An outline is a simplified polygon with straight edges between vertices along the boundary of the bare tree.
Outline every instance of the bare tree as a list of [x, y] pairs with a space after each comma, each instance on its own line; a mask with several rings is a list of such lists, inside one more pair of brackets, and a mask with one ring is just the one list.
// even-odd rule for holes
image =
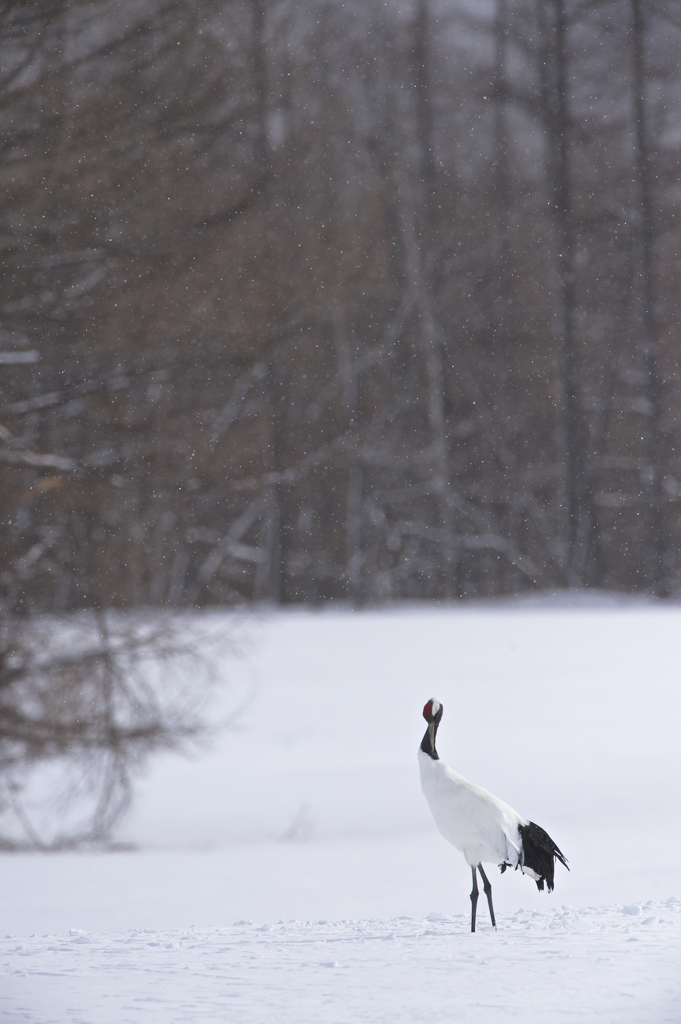
[[645, 93], [648, 80], [645, 61], [646, 34], [643, 0], [631, 0], [631, 23], [634, 162], [634, 198], [632, 219], [634, 274], [635, 318], [641, 362], [646, 378], [646, 389], [649, 406], [646, 428], [647, 479], [649, 534], [648, 542], [649, 574], [652, 590], [657, 596], [667, 596], [665, 556], [666, 542], [663, 505], [664, 501], [660, 465], [662, 398], [656, 330], [653, 263], [653, 222], [647, 110]]
[[544, 7], [544, 28], [545, 34], [543, 98], [549, 144], [549, 167], [555, 228], [557, 282], [555, 291], [557, 358], [557, 451], [562, 470], [562, 480], [559, 495], [561, 530], [563, 539], [566, 580], [572, 586], [581, 582], [575, 570], [574, 556], [584, 500], [585, 450], [580, 390], [580, 379], [575, 332], [575, 306], [570, 151], [570, 131], [568, 49], [569, 20], [565, 0], [551, 0]]
[[207, 736], [206, 703], [218, 676], [215, 658], [226, 652], [226, 631], [176, 619], [163, 621], [156, 616], [143, 621], [100, 611], [63, 621], [27, 622], [4, 616], [0, 641], [0, 845], [14, 848], [25, 845], [54, 849], [88, 842], [105, 843], [130, 802], [133, 780], [154, 753], [160, 750], [185, 750]]

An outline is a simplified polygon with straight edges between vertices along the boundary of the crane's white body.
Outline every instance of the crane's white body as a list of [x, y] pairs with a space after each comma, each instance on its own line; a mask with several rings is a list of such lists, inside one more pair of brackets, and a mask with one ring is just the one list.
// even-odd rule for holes
[[[485, 862], [516, 867], [522, 856], [522, 840], [518, 825], [529, 825], [528, 821], [520, 816], [508, 805], [483, 788], [472, 783], [454, 771], [440, 759], [435, 760], [421, 749], [418, 754], [422, 790], [437, 826], [443, 837], [462, 852], [469, 866], [473, 867]], [[540, 877], [530, 868], [521, 864], [522, 870], [535, 880]]]

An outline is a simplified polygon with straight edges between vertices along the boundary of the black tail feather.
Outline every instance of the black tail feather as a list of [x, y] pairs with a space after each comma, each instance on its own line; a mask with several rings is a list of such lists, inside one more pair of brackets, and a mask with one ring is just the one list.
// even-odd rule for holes
[[539, 826], [532, 822], [527, 825], [520, 825], [519, 830], [522, 841], [522, 851], [520, 866], [527, 866], [540, 876], [536, 883], [539, 890], [543, 890], [545, 880], [549, 892], [554, 890], [554, 871], [556, 858], [569, 870], [567, 860], [550, 836]]

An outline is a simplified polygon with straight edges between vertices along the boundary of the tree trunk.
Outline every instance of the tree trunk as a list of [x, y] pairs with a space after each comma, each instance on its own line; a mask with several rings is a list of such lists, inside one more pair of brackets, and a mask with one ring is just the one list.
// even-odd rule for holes
[[641, 0], [631, 0], [632, 78], [634, 126], [634, 191], [633, 244], [635, 317], [639, 352], [647, 382], [648, 414], [646, 418], [645, 445], [648, 464], [646, 478], [648, 505], [647, 544], [648, 574], [653, 593], [660, 597], [668, 593], [665, 570], [665, 532], [660, 454], [661, 384], [659, 376], [654, 304], [652, 203], [649, 146], [646, 121], [645, 87], [646, 81], [645, 52], [645, 23]]
[[[434, 307], [438, 273], [437, 267], [435, 177], [430, 71], [432, 56], [430, 42], [430, 0], [417, 0], [413, 24], [412, 46], [414, 103], [414, 136], [418, 157], [419, 187], [410, 191], [413, 197], [419, 199], [417, 216], [404, 221], [407, 270], [420, 313], [421, 348], [425, 364], [427, 387], [425, 398], [430, 435], [431, 466], [431, 484], [437, 507], [438, 526], [449, 536], [453, 529], [450, 494], [449, 463], [445, 409], [444, 380], [441, 346]], [[453, 597], [453, 561], [451, 544], [443, 545], [444, 569], [442, 583], [443, 597]], [[417, 222], [423, 226], [417, 236]]]
[[557, 284], [556, 288], [555, 315], [557, 349], [557, 450], [561, 468], [560, 519], [566, 582], [571, 586], [580, 586], [582, 579], [575, 562], [580, 520], [583, 513], [585, 485], [585, 450], [583, 417], [580, 398], [578, 357], [576, 349], [574, 280], [573, 275], [573, 232], [571, 218], [571, 188], [568, 152], [570, 121], [567, 86], [567, 21], [564, 0], [549, 0], [545, 56], [546, 80], [545, 103], [549, 149], [549, 171], [555, 230]]
[[[264, 494], [265, 507], [261, 523], [260, 547], [264, 549], [265, 557], [257, 564], [254, 599], [280, 605], [282, 598], [283, 568], [281, 486], [278, 482], [268, 481], [265, 487]], [[268, 435], [266, 444], [265, 463], [269, 474], [276, 474], [281, 466], [279, 411], [282, 407], [281, 390], [281, 370], [275, 362], [269, 366], [264, 382], [268, 415]]]

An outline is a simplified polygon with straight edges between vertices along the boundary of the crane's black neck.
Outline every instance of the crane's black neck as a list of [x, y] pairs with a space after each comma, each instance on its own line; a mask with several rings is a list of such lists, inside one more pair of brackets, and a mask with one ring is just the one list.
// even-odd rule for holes
[[436, 750], [436, 735], [439, 724], [439, 720], [435, 720], [432, 724], [429, 724], [422, 741], [420, 749], [434, 760], [439, 760], [439, 756]]

